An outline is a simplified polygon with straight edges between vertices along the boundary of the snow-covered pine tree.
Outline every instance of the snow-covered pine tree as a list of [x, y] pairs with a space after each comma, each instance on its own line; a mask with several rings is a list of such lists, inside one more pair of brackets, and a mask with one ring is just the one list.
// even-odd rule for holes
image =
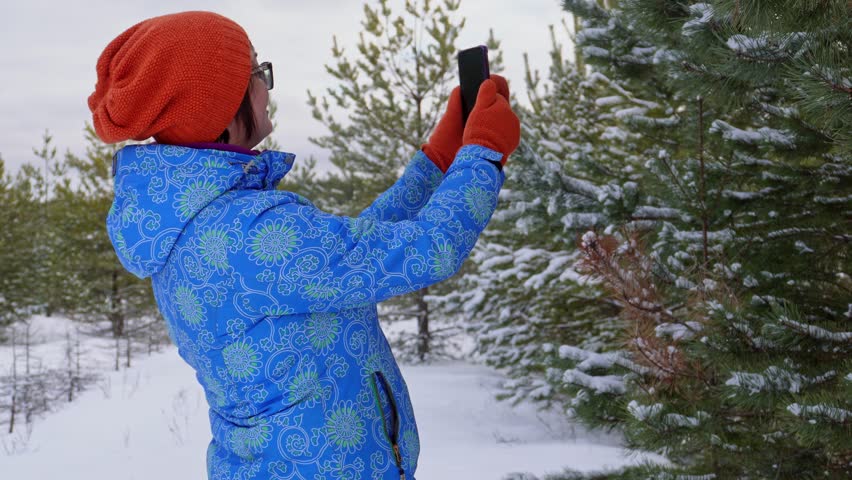
[[611, 115], [596, 107], [596, 98], [616, 93], [606, 85], [588, 81], [563, 55], [553, 27], [550, 73], [544, 83], [527, 63], [527, 87], [531, 108], [519, 110], [524, 128], [522, 145], [510, 160], [500, 206], [472, 255], [477, 270], [465, 276], [465, 286], [446, 301], [460, 306], [468, 318], [468, 327], [475, 340], [477, 355], [489, 364], [505, 370], [511, 378], [501, 396], [516, 402], [528, 400], [546, 405], [567, 403], [571, 398], [558, 390], [564, 368], [557, 349], [562, 344], [577, 344], [589, 349], [606, 348], [613, 343], [619, 306], [604, 296], [596, 282], [581, 278], [574, 268], [580, 253], [576, 247], [578, 235], [589, 228], [608, 225], [634, 207], [636, 186], [621, 148], [628, 140], [612, 123]]
[[565, 0], [565, 8], [584, 19], [577, 41], [585, 60], [595, 67], [589, 79], [608, 84], [630, 102], [603, 103], [635, 143], [626, 147], [628, 165], [639, 178], [636, 207], [620, 221], [582, 236], [583, 270], [593, 274], [621, 310], [622, 332], [607, 348], [590, 349], [579, 343], [558, 346], [559, 356], [573, 364], [562, 374], [564, 393], [571, 395], [570, 412], [592, 425], [602, 425], [601, 411], [625, 432], [630, 447], [664, 453], [672, 464], [628, 469], [610, 478], [849, 478], [852, 462], [852, 351], [849, 222], [852, 193], [849, 127], [852, 121], [849, 11], [847, 2], [762, 2], [737, 0], [700, 3], [650, 0], [612, 1]]
[[[331, 152], [330, 161], [335, 168], [327, 177], [314, 179], [309, 185], [296, 188], [320, 208], [336, 214], [357, 215], [397, 180], [415, 153], [428, 138], [444, 111], [449, 93], [457, 82], [456, 41], [466, 21], [458, 16], [460, 0], [393, 0], [371, 0], [364, 3], [363, 27], [354, 56], [344, 51], [335, 38], [332, 50], [333, 62], [325, 68], [338, 84], [319, 97], [308, 91], [314, 118], [327, 127], [330, 134], [310, 139], [317, 145]], [[382, 319], [418, 319], [417, 336], [406, 335], [394, 343], [405, 348], [396, 351], [398, 356], [423, 361], [440, 355], [439, 351], [448, 335], [434, 331], [430, 325], [435, 319], [427, 297], [439, 297], [453, 289], [450, 281], [383, 303]], [[502, 63], [498, 44], [492, 37], [488, 43], [491, 54], [491, 72], [500, 73]]]

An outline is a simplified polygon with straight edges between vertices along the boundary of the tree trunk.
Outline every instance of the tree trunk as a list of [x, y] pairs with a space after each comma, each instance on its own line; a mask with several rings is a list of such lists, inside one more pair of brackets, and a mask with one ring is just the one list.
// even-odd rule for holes
[[17, 407], [17, 392], [18, 388], [17, 373], [17, 369], [16, 332], [12, 328], [12, 393], [10, 413], [9, 432], [7, 433], [13, 433], [15, 423]]
[[430, 350], [431, 337], [429, 329], [429, 309], [428, 304], [425, 300], [425, 296], [428, 295], [428, 287], [417, 292], [416, 297], [416, 301], [418, 313], [418, 346], [417, 350], [420, 360], [424, 361]]
[[[581, 51], [575, 43], [574, 47], [575, 63], [577, 70], [581, 75], [585, 76], [585, 68]], [[576, 15], [572, 14], [574, 30], [574, 39], [579, 33], [581, 28], [580, 19]]]

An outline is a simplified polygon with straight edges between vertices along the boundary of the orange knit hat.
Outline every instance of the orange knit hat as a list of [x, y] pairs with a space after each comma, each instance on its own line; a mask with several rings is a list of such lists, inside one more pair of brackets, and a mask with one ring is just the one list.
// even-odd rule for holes
[[144, 140], [152, 136], [159, 142], [169, 144], [213, 141], [225, 130], [235, 116], [248, 87], [251, 74], [251, 44], [245, 31], [229, 18], [210, 12], [192, 11], [150, 18], [131, 27], [109, 43], [97, 61], [97, 85], [88, 100], [96, 133], [105, 144], [131, 140]]

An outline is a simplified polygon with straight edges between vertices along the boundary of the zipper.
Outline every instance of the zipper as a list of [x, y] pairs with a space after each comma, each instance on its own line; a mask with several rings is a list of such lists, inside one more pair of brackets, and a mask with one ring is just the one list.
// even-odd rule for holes
[[[406, 476], [402, 464], [402, 458], [398, 444], [399, 418], [396, 403], [389, 384], [381, 371], [375, 371], [370, 379], [376, 401], [377, 408], [382, 421], [383, 428], [385, 435], [393, 450], [394, 458], [400, 474], [400, 480], [405, 480]], [[382, 386], [386, 393], [390, 404], [393, 423], [393, 431], [391, 432], [388, 428], [383, 410], [382, 410], [376, 378], [382, 383]]]

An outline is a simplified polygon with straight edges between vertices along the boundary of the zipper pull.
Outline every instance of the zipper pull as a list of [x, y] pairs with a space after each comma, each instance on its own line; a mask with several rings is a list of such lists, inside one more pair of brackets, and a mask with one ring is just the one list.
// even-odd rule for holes
[[405, 473], [402, 467], [402, 460], [398, 444], [393, 444], [392, 446], [396, 459], [399, 470], [400, 476], [400, 480], [405, 480], [406, 478]]

